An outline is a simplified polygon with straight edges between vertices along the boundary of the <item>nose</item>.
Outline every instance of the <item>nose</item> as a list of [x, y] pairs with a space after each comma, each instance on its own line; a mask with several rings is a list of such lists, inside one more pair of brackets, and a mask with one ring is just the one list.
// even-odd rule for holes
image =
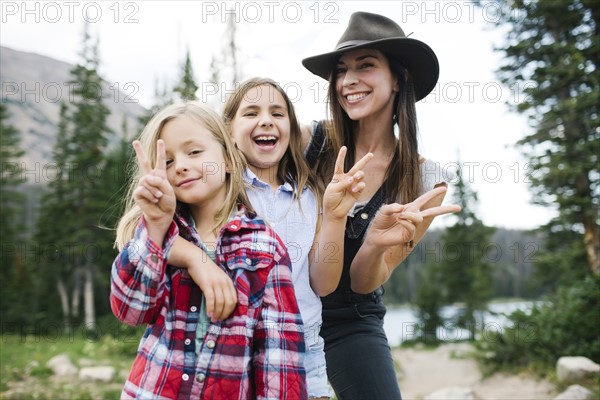
[[261, 118], [259, 124], [262, 127], [271, 127], [273, 126], [273, 122], [269, 113], [263, 113], [261, 116]]
[[175, 169], [176, 173], [180, 174], [184, 172], [187, 172], [188, 170], [189, 169], [185, 160], [176, 160], [175, 163]]
[[343, 82], [342, 82], [344, 87], [352, 86], [358, 82], [358, 77], [356, 73], [354, 73], [354, 71], [350, 69], [348, 69], [345, 73], [343, 78]]

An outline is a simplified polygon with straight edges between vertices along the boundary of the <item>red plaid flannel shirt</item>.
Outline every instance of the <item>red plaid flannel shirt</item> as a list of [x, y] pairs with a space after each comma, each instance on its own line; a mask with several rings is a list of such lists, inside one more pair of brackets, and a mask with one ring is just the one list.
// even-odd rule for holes
[[224, 321], [210, 324], [198, 356], [195, 350], [195, 339], [201, 300], [201, 291], [185, 270], [167, 264], [166, 257], [178, 234], [202, 247], [198, 235], [181, 214], [177, 214], [166, 236], [163, 250], [150, 240], [143, 219], [136, 231], [135, 236], [118, 255], [112, 266], [110, 303], [114, 314], [122, 321], [131, 325], [148, 324], [128, 379], [122, 393], [122, 398], [268, 399], [307, 399], [303, 361], [305, 348], [302, 323], [293, 288], [288, 254], [280, 238], [261, 219], [249, 217], [241, 207], [239, 212], [220, 230], [217, 241], [217, 264], [231, 276], [237, 289], [238, 303], [233, 315]]

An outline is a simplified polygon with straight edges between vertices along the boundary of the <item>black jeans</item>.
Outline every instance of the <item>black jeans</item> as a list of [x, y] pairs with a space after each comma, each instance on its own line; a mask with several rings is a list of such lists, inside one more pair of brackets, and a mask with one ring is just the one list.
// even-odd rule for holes
[[334, 303], [328, 302], [323, 304], [323, 324], [320, 335], [324, 338], [328, 378], [339, 400], [371, 400], [388, 399], [399, 400], [401, 396], [390, 348], [383, 327], [383, 320], [386, 310], [385, 305], [380, 301], [353, 303]]

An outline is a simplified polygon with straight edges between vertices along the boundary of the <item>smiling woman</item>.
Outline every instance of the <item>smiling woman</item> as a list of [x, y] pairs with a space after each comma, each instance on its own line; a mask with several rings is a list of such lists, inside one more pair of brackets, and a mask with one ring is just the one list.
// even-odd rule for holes
[[343, 272], [339, 284], [333, 293], [323, 297], [323, 326], [320, 332], [324, 338], [328, 377], [338, 396], [343, 399], [381, 398], [401, 399], [391, 352], [382, 324], [386, 309], [382, 301], [383, 286], [396, 267], [405, 259], [425, 233], [435, 216], [460, 210], [459, 206], [441, 206], [447, 185], [440, 170], [433, 174], [423, 174], [433, 163], [418, 154], [417, 123], [415, 102], [425, 97], [436, 86], [439, 70], [437, 56], [427, 44], [407, 37], [395, 22], [381, 15], [363, 12], [352, 14], [347, 28], [333, 51], [304, 59], [302, 64], [313, 73], [329, 81], [329, 103], [332, 120], [318, 123], [306, 153], [320, 153], [313, 166], [325, 182], [332, 175], [331, 160], [340, 148], [348, 147], [347, 167], [365, 154], [374, 153], [374, 160], [365, 167], [365, 187], [349, 213], [345, 231]]

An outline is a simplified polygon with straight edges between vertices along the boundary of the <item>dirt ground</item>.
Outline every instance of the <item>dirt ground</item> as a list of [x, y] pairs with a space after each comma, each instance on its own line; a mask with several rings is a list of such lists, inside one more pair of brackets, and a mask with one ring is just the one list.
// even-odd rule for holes
[[469, 344], [446, 344], [434, 350], [411, 348], [400, 348], [393, 350], [395, 359], [399, 368], [399, 379], [403, 400], [418, 400], [440, 389], [452, 387], [467, 387], [472, 389], [477, 399], [486, 400], [546, 400], [551, 399], [557, 395], [554, 385], [547, 381], [541, 381], [531, 376], [521, 375], [515, 376], [500, 374], [495, 374], [484, 379], [475, 361], [466, 355], [471, 349]]

